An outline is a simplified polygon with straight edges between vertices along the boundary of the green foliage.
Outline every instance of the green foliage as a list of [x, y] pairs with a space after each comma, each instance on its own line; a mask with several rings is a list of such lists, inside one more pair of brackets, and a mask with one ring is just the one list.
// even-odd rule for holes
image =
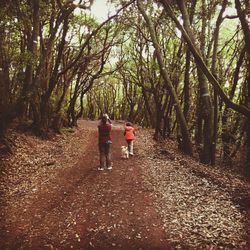
[[65, 128], [67, 127], [63, 128], [59, 131], [62, 133], [66, 134], [70, 133], [74, 133], [75, 131], [75, 129], [73, 128]]

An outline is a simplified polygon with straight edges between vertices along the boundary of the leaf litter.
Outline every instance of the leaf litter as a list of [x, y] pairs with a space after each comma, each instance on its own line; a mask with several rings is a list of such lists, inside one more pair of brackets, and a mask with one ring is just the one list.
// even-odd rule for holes
[[[57, 173], [58, 169], [69, 168], [75, 165], [81, 156], [82, 157], [84, 148], [78, 146], [78, 144], [74, 142], [80, 138], [82, 144], [87, 145], [89, 131], [87, 130], [82, 129], [69, 133], [67, 131], [62, 134], [55, 134], [48, 140], [44, 140], [31, 134], [22, 133], [22, 134], [14, 130], [7, 131], [11, 141], [14, 141], [14, 145], [13, 154], [9, 155], [5, 155], [0, 159], [0, 163], [2, 163], [1, 170], [0, 191], [3, 195], [6, 206], [11, 205], [11, 207], [22, 207], [24, 203], [28, 204], [29, 198], [41, 189], [46, 189], [47, 183], [51, 181]], [[84, 133], [84, 137], [80, 135]]]
[[146, 130], [141, 130], [137, 137], [138, 150], [143, 164], [144, 180], [146, 185], [153, 187], [155, 195], [155, 204], [163, 220], [166, 233], [176, 249], [249, 249], [249, 237], [250, 233], [249, 222], [250, 215], [248, 206], [241, 206], [237, 201], [241, 199], [249, 199], [250, 195], [250, 186], [248, 182], [242, 178], [225, 173], [217, 168], [208, 167], [198, 163], [190, 157], [181, 154], [173, 141], [169, 140], [163, 143], [157, 143], [152, 140], [152, 131]]

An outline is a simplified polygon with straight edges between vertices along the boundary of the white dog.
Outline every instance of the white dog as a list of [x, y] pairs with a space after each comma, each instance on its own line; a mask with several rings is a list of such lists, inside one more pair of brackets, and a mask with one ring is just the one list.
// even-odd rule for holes
[[126, 146], [121, 146], [121, 157], [125, 159], [128, 159], [129, 158], [129, 154], [128, 149]]

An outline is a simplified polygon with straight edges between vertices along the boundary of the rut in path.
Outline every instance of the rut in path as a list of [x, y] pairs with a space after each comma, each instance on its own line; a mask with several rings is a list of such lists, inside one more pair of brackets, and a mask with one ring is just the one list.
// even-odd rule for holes
[[90, 128], [88, 143], [79, 162], [75, 165], [66, 169], [59, 169], [56, 178], [50, 179], [48, 192], [39, 191], [32, 199], [30, 205], [19, 211], [9, 211], [8, 217], [13, 219], [7, 232], [3, 232], [5, 239], [1, 239], [1, 249], [120, 249], [170, 249], [162, 224], [160, 217], [153, 206], [153, 192], [143, 182], [141, 169], [142, 163], [139, 155], [127, 160], [120, 159], [120, 146], [125, 144], [122, 127], [118, 125], [114, 126], [112, 133], [113, 142], [112, 149], [113, 170], [97, 171], [97, 167], [99, 158], [97, 144], [97, 134], [96, 123], [86, 122], [84, 126]]

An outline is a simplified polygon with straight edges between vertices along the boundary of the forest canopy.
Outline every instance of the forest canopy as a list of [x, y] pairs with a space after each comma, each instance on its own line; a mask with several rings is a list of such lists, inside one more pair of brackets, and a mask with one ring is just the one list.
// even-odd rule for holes
[[245, 171], [250, 172], [250, 23], [250, 3], [246, 0], [185, 0], [155, 0], [109, 1], [116, 11], [101, 22], [91, 12], [91, 6], [99, 1], [84, 0], [5, 0], [0, 2], [0, 134], [2, 141], [6, 143], [5, 134], [6, 130], [14, 120], [21, 124], [27, 124], [39, 135], [46, 135], [50, 129], [59, 132], [62, 127], [76, 127], [78, 118], [98, 119], [102, 113], [107, 112], [114, 120], [127, 120], [145, 127], [154, 128], [154, 138], [159, 141], [168, 137], [177, 140], [181, 150], [190, 155], [197, 155], [202, 163], [214, 165], [218, 160], [229, 166], [239, 155], [243, 155]]

